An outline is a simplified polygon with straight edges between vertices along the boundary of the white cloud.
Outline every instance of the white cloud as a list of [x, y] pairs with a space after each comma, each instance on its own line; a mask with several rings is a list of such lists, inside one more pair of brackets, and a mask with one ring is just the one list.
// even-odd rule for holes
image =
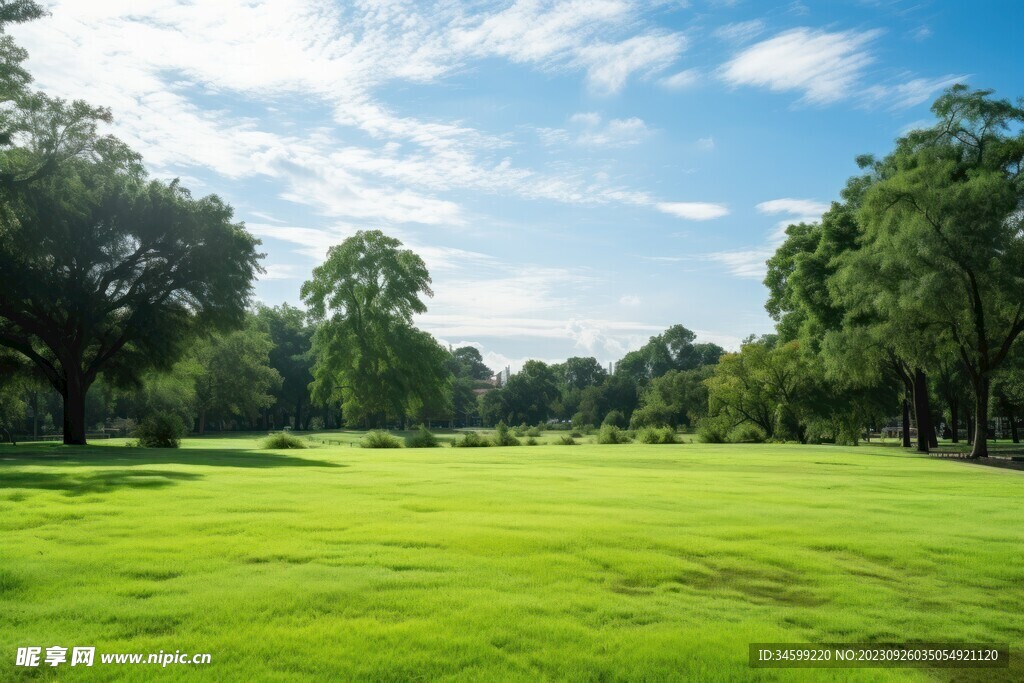
[[587, 66], [587, 81], [595, 92], [606, 95], [618, 92], [635, 72], [655, 73], [664, 69], [671, 65], [686, 46], [686, 41], [680, 33], [652, 33], [633, 37], [618, 43], [605, 43], [586, 45], [580, 48], [578, 62]]
[[757, 212], [768, 215], [787, 214], [786, 218], [778, 222], [769, 234], [765, 245], [705, 254], [702, 258], [722, 264], [733, 275], [741, 278], [763, 280], [767, 271], [766, 261], [772, 256], [776, 249], [786, 238], [786, 230], [791, 224], [802, 223], [812, 223], [820, 221], [822, 214], [830, 208], [831, 204], [809, 199], [781, 198], [762, 202], [756, 205]]
[[781, 243], [786, 237], [785, 231], [791, 224], [804, 223], [812, 223], [820, 221], [822, 214], [830, 209], [831, 204], [807, 199], [781, 198], [758, 203], [755, 208], [762, 214], [790, 214], [785, 218], [778, 222], [774, 230], [769, 236], [769, 242], [774, 245]]
[[656, 208], [661, 212], [689, 220], [700, 221], [715, 219], [729, 214], [728, 208], [721, 204], [698, 202], [661, 202], [656, 204]]
[[872, 86], [865, 91], [866, 97], [869, 101], [887, 106], [891, 109], [900, 109], [912, 107], [925, 102], [931, 100], [936, 93], [955, 84], [967, 82], [968, 76], [964, 75], [947, 75], [942, 77], [932, 78], [915, 78], [900, 84]]
[[830, 204], [814, 200], [786, 198], [781, 198], [762, 202], [756, 205], [756, 209], [760, 212], [766, 214], [772, 214], [785, 213], [801, 215], [814, 215], [818, 217], [830, 208]]
[[695, 146], [698, 150], [705, 151], [713, 151], [715, 147], [715, 143], [713, 137], [708, 137], [704, 138], [700, 138], [695, 142]]
[[569, 129], [559, 129], [543, 128], [538, 131], [543, 141], [548, 145], [562, 144], [569, 142], [582, 146], [603, 147], [624, 147], [639, 143], [650, 134], [650, 130], [642, 119], [635, 117], [623, 119], [612, 119], [605, 123], [600, 114], [593, 112], [579, 112], [569, 117]]
[[[148, 166], [160, 176], [188, 175], [191, 169], [207, 168], [228, 179], [269, 178], [284, 199], [304, 204], [327, 216], [370, 222], [459, 226], [465, 222], [462, 207], [442, 194], [455, 190], [473, 190], [581, 204], [650, 203], [642, 193], [564, 172], [552, 176], [516, 165], [500, 151], [512, 144], [507, 137], [486, 134], [461, 122], [431, 120], [397, 113], [378, 100], [376, 92], [393, 81], [435, 82], [463, 69], [468, 60], [495, 55], [541, 68], [583, 72], [590, 86], [607, 93], [620, 88], [635, 74], [650, 75], [670, 64], [686, 45], [680, 35], [644, 28], [642, 4], [620, 0], [575, 1], [567, 3], [519, 2], [502, 10], [446, 4], [361, 3], [338, 6], [313, 0], [225, 0], [200, 6], [161, 0], [82, 3], [65, 0], [55, 3], [50, 17], [14, 29], [32, 56], [29, 65], [40, 86], [64, 97], [82, 97], [111, 106], [115, 116], [114, 132], [143, 154]], [[605, 130], [583, 136], [583, 144], [618, 146], [633, 144], [648, 132], [640, 118], [609, 120]], [[239, 111], [266, 110], [274, 115], [258, 119], [209, 103], [211, 97], [236, 104]], [[353, 143], [352, 129], [365, 133], [370, 143]], [[309, 125], [310, 111], [319, 116], [318, 127]]]
[[723, 67], [722, 74], [724, 80], [734, 86], [745, 85], [765, 87], [777, 92], [796, 90], [803, 92], [803, 101], [814, 104], [826, 104], [849, 97], [865, 69], [873, 60], [865, 47], [879, 35], [879, 31], [849, 31], [832, 33], [805, 28], [796, 28], [755, 44], [739, 53]]
[[745, 42], [755, 37], [764, 31], [765, 25], [763, 21], [758, 19], [748, 21], [731, 23], [719, 27], [711, 34], [715, 37], [728, 42], [735, 43], [740, 43]]
[[683, 90], [696, 84], [700, 79], [700, 70], [692, 68], [684, 70], [658, 80], [658, 84], [669, 90]]
[[500, 12], [464, 20], [450, 35], [451, 44], [462, 52], [481, 56], [498, 55], [515, 62], [535, 64], [546, 69], [583, 69], [591, 88], [603, 94], [617, 93], [633, 74], [657, 72], [669, 66], [687, 46], [682, 34], [649, 30], [624, 38], [622, 28], [638, 23], [637, 14], [644, 4], [617, 0], [572, 0], [560, 3], [520, 0]]
[[640, 306], [641, 300], [638, 296], [632, 295], [625, 295], [619, 298], [619, 302], [621, 305], [631, 307]]
[[742, 250], [716, 252], [705, 255], [707, 259], [723, 264], [731, 274], [741, 278], [754, 279], [763, 279], [767, 271], [766, 261], [773, 255], [775, 249], [769, 248], [753, 248]]
[[304, 277], [308, 274], [304, 272], [296, 265], [275, 263], [276, 264], [264, 264], [265, 273], [261, 274], [258, 278], [260, 281], [287, 280], [299, 279]]

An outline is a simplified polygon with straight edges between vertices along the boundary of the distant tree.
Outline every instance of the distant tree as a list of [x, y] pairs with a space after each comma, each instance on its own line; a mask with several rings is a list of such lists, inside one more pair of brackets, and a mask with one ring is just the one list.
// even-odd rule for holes
[[212, 417], [221, 421], [234, 417], [240, 418], [251, 425], [261, 410], [273, 404], [273, 392], [279, 390], [282, 382], [281, 376], [270, 364], [270, 353], [274, 346], [268, 335], [253, 324], [243, 329], [198, 341], [194, 354], [202, 370], [196, 377], [195, 393], [198, 412], [198, 432], [205, 433], [208, 418]]
[[561, 384], [568, 390], [581, 390], [587, 387], [601, 384], [608, 375], [607, 371], [594, 357], [570, 357], [565, 362], [552, 366]]
[[477, 408], [482, 421], [486, 425], [494, 425], [501, 421], [511, 419], [511, 413], [506, 402], [506, 395], [501, 389], [493, 389], [479, 396]]
[[651, 337], [646, 345], [635, 351], [627, 353], [616, 366], [616, 374], [624, 376], [632, 380], [635, 384], [644, 385], [652, 379], [663, 375], [672, 370], [688, 370], [704, 365], [716, 364], [724, 351], [721, 347], [711, 343], [695, 344], [695, 333], [681, 325], [674, 325], [661, 334]]
[[318, 325], [313, 340], [313, 395], [324, 398], [323, 386], [330, 386], [329, 399], [342, 402], [344, 415], [349, 422], [367, 421], [379, 426], [389, 418], [403, 419], [426, 405], [435, 405], [450, 396], [451, 376], [446, 366], [448, 354], [431, 336], [412, 326], [412, 315], [427, 311], [420, 295], [432, 296], [429, 274], [421, 258], [378, 230], [362, 231], [329, 250], [326, 262], [313, 270], [313, 278], [302, 285], [302, 296]]
[[632, 416], [631, 426], [635, 428], [649, 426], [668, 426], [675, 428], [682, 426], [691, 426], [696, 420], [707, 412], [708, 392], [705, 382], [712, 374], [714, 366], [704, 366], [688, 371], [670, 371], [659, 378], [655, 378], [641, 394], [639, 406]]
[[466, 346], [455, 349], [452, 353], [453, 363], [453, 376], [476, 380], [488, 380], [494, 375], [493, 371], [484, 363], [482, 355], [477, 348], [470, 346]]
[[508, 416], [508, 422], [515, 424], [525, 423], [530, 424], [537, 424], [548, 419], [552, 412], [552, 406], [559, 396], [556, 376], [552, 367], [541, 361], [531, 360], [525, 362], [522, 369], [511, 377], [501, 391]]
[[258, 306], [255, 316], [258, 326], [268, 334], [272, 344], [269, 356], [270, 367], [274, 368], [282, 378], [281, 388], [275, 397], [277, 408], [293, 414], [295, 429], [303, 429], [303, 406], [309, 403], [309, 386], [312, 381], [312, 357], [311, 350], [313, 329], [307, 324], [305, 311], [285, 303], [279, 306], [269, 307], [264, 305]]

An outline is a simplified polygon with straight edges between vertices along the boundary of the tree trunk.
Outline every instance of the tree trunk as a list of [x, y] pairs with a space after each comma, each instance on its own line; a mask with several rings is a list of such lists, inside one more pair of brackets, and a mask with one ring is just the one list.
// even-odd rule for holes
[[959, 443], [958, 429], [959, 423], [959, 399], [955, 398], [950, 402], [951, 422], [952, 422], [951, 435], [952, 443]]
[[911, 448], [910, 429], [910, 405], [905, 392], [902, 405], [902, 446], [906, 448]]
[[1008, 418], [1010, 425], [1010, 430], [1011, 438], [1013, 443], [1020, 443], [1018, 430], [1017, 425], [1017, 420], [1016, 416], [1012, 410], [1008, 410]]
[[928, 453], [929, 449], [930, 415], [929, 414], [926, 376], [920, 368], [914, 368], [914, 405], [917, 422], [917, 452]]
[[296, 402], [296, 408], [294, 426], [295, 431], [301, 431], [301, 414], [302, 400], [300, 395]]
[[987, 431], [990, 383], [988, 377], [983, 375], [975, 382], [976, 396], [974, 418], [975, 434], [971, 457], [988, 457], [988, 450], [987, 446], [988, 438]]
[[205, 419], [206, 415], [205, 410], [200, 410], [199, 413], [198, 431], [199, 435], [205, 435]]
[[974, 438], [974, 425], [972, 416], [970, 412], [968, 412], [965, 420], [966, 424], [966, 428], [968, 444], [973, 444]]
[[64, 445], [86, 445], [85, 402], [88, 385], [79, 373], [68, 372], [65, 385], [62, 394], [64, 410], [64, 420], [63, 441]]

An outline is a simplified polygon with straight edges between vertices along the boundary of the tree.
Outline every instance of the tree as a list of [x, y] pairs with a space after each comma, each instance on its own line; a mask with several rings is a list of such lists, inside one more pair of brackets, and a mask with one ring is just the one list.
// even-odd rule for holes
[[627, 353], [616, 366], [616, 374], [630, 378], [635, 384], [643, 384], [672, 370], [687, 370], [704, 365], [715, 364], [724, 351], [721, 347], [711, 343], [693, 344], [696, 334], [681, 325], [674, 325], [661, 334], [651, 337], [646, 345], [635, 351]]
[[635, 428], [647, 426], [669, 426], [674, 429], [680, 426], [690, 426], [698, 418], [706, 413], [708, 402], [708, 391], [705, 382], [713, 373], [714, 366], [703, 366], [689, 371], [670, 371], [664, 375], [651, 381], [641, 394], [639, 406], [632, 416], [631, 426]]
[[233, 417], [241, 418], [251, 424], [261, 410], [274, 404], [273, 392], [280, 389], [282, 382], [280, 374], [270, 366], [270, 354], [273, 344], [268, 334], [260, 330], [256, 324], [251, 324], [245, 328], [199, 341], [194, 353], [202, 371], [196, 377], [195, 393], [198, 412], [198, 432], [204, 434], [208, 418], [215, 418], [221, 421]]
[[502, 395], [509, 422], [513, 424], [538, 424], [547, 420], [552, 412], [552, 406], [559, 396], [556, 376], [552, 367], [542, 361], [530, 360], [525, 362], [522, 369], [517, 373], [511, 376], [506, 384], [500, 391]]
[[794, 437], [803, 444], [808, 440], [813, 422], [832, 416], [827, 408], [830, 397], [824, 389], [820, 375], [802, 352], [798, 340], [780, 345], [772, 335], [758, 340], [751, 338], [743, 344], [739, 353], [724, 355], [706, 383], [709, 393], [709, 414], [728, 416], [734, 425], [748, 422], [757, 426], [770, 438], [779, 434]]
[[420, 295], [432, 296], [429, 274], [421, 258], [378, 230], [362, 231], [330, 249], [325, 263], [313, 270], [313, 278], [303, 284], [301, 292], [314, 320], [319, 323], [313, 337], [313, 392], [318, 398], [341, 402], [348, 422], [368, 421], [380, 426], [388, 417], [403, 419], [426, 405], [437, 405], [450, 396], [451, 376], [446, 367], [448, 354], [431, 336], [412, 326], [412, 315], [427, 311]]
[[169, 369], [186, 341], [200, 330], [231, 328], [241, 323], [258, 266], [257, 240], [232, 220], [232, 209], [214, 196], [196, 200], [176, 183], [146, 182], [136, 157], [121, 145], [109, 143], [91, 157], [66, 159], [54, 172], [3, 195], [4, 213], [0, 220], [0, 269], [6, 275], [0, 283], [0, 344], [16, 350], [35, 363], [64, 400], [64, 441], [69, 444], [85, 444], [85, 394], [101, 370], [114, 385], [132, 384], [147, 368]]
[[258, 306], [255, 316], [258, 325], [268, 335], [272, 345], [269, 354], [269, 365], [276, 370], [282, 379], [280, 391], [276, 395], [277, 408], [287, 413], [294, 409], [294, 429], [303, 429], [302, 414], [303, 405], [309, 403], [309, 385], [313, 378], [311, 373], [312, 361], [311, 354], [312, 330], [306, 323], [306, 312], [285, 303], [277, 307]]
[[[111, 384], [133, 384], [148, 367], [168, 368], [194, 329], [227, 328], [240, 323], [258, 266], [257, 240], [231, 220], [231, 208], [213, 196], [196, 201], [176, 183], [147, 182], [138, 156], [115, 138], [98, 134], [97, 125], [110, 119], [109, 111], [78, 101], [70, 103], [28, 90], [29, 76], [21, 66], [26, 54], [4, 33], [0, 41], [0, 157], [0, 344], [27, 357], [63, 397], [64, 443], [85, 444], [85, 395], [102, 370]], [[40, 5], [26, 0], [0, 2], [0, 27], [42, 16]]]
[[452, 372], [457, 377], [475, 380], [489, 380], [495, 373], [484, 363], [482, 355], [477, 348], [470, 346], [465, 346], [455, 349], [452, 353], [453, 365]]
[[594, 357], [571, 357], [562, 363], [552, 366], [561, 384], [568, 390], [581, 390], [589, 386], [599, 385], [604, 381], [608, 373]]
[[951, 87], [931, 108], [939, 120], [933, 128], [909, 133], [898, 141], [896, 150], [879, 164], [882, 177], [867, 190], [859, 215], [865, 228], [864, 245], [854, 267], [876, 273], [871, 283], [878, 307], [892, 319], [910, 319], [929, 330], [939, 345], [946, 345], [958, 353], [975, 392], [975, 434], [972, 457], [986, 457], [990, 389], [993, 376], [1009, 355], [1024, 326], [1024, 177], [1021, 172], [1024, 167], [1024, 110], [1004, 100], [991, 100], [991, 91], [971, 91], [960, 85]]

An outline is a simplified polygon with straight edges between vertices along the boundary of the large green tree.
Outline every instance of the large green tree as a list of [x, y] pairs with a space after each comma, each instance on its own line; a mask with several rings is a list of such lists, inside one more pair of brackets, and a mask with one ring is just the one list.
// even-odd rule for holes
[[[0, 116], [0, 294], [0, 344], [29, 358], [64, 400], [64, 443], [85, 444], [85, 403], [87, 391], [102, 371], [111, 384], [132, 384], [149, 367], [169, 367], [194, 330], [230, 327], [241, 323], [258, 266], [257, 240], [232, 220], [232, 209], [214, 196], [196, 200], [180, 185], [147, 180], [138, 156], [114, 138], [97, 134], [97, 125], [110, 114], [80, 102], [68, 103], [26, 90], [27, 76], [19, 64], [25, 55], [4, 35], [0, 41], [0, 95], [7, 105]], [[38, 6], [30, 2], [6, 2], [0, 5], [0, 23], [30, 19], [40, 15]]]
[[865, 229], [862, 247], [850, 266], [873, 277], [860, 279], [860, 286], [873, 290], [872, 301], [888, 319], [907, 319], [932, 336], [935, 346], [945, 345], [957, 352], [975, 392], [975, 434], [972, 456], [988, 456], [987, 441], [990, 385], [996, 371], [1005, 362], [1024, 327], [1024, 145], [1024, 109], [991, 97], [991, 91], [972, 91], [964, 86], [953, 86], [931, 107], [939, 122], [930, 129], [911, 132], [899, 140], [894, 152], [879, 163], [880, 178], [867, 189], [859, 217]]
[[412, 315], [427, 311], [421, 295], [432, 296], [429, 273], [421, 258], [379, 230], [361, 231], [329, 250], [325, 263], [314, 269], [312, 279], [303, 284], [301, 293], [317, 326], [313, 341], [314, 395], [320, 399], [340, 402], [347, 422], [381, 424], [390, 419], [402, 420], [428, 406], [436, 406], [450, 400], [451, 375], [446, 365], [449, 355], [430, 335], [412, 326]]

